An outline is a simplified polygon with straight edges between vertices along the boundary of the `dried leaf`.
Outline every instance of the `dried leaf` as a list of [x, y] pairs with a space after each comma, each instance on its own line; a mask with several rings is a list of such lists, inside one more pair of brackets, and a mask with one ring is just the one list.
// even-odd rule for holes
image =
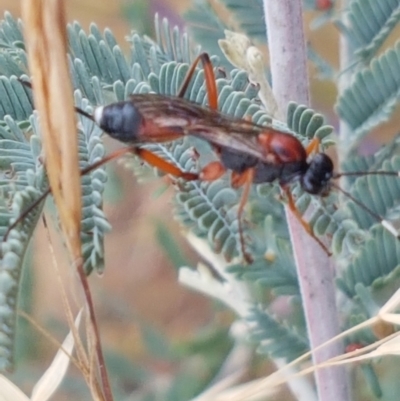
[[8, 379], [4, 376], [0, 374], [0, 401], [29, 401], [29, 398], [15, 385]]
[[226, 57], [232, 64], [238, 68], [245, 70], [248, 74], [250, 82], [259, 85], [260, 89], [259, 93], [259, 97], [265, 107], [267, 113], [272, 117], [278, 118], [283, 120], [284, 116], [279, 112], [277, 103], [270, 86], [265, 76], [265, 70], [262, 52], [256, 47], [252, 45], [249, 38], [243, 34], [225, 30], [226, 39], [222, 39], [218, 41], [219, 46]]
[[[72, 331], [70, 331], [53, 360], [50, 366], [35, 385], [32, 391], [31, 401], [45, 401], [49, 399], [61, 383], [66, 373], [70, 363], [70, 355], [71, 355], [75, 345]], [[75, 320], [75, 326], [78, 330], [80, 324], [82, 313], [82, 308]]]
[[81, 208], [80, 177], [78, 158], [78, 140], [76, 129], [72, 87], [70, 80], [67, 59], [66, 20], [63, 0], [23, 0], [22, 5], [22, 15], [25, 26], [24, 32], [30, 69], [34, 89], [33, 93], [36, 107], [40, 117], [40, 122], [45, 155], [45, 162], [52, 192], [59, 211], [61, 223], [68, 247], [75, 261], [81, 256], [80, 234]]
[[397, 309], [400, 304], [400, 289], [398, 289], [390, 298], [381, 308], [379, 312], [379, 315], [383, 315], [389, 312], [391, 312]]

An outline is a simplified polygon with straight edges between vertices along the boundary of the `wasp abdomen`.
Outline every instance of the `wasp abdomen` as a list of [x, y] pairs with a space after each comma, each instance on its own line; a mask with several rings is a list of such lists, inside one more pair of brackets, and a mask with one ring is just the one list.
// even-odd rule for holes
[[124, 143], [133, 143], [137, 141], [143, 118], [138, 110], [131, 101], [124, 101], [101, 107], [99, 107], [95, 110], [94, 117], [95, 122], [108, 134], [112, 137]]
[[255, 166], [258, 162], [258, 158], [255, 157], [236, 150], [230, 149], [226, 147], [222, 147], [220, 150], [220, 158], [221, 162], [225, 169], [229, 169], [234, 171], [238, 173], [242, 173], [248, 169]]

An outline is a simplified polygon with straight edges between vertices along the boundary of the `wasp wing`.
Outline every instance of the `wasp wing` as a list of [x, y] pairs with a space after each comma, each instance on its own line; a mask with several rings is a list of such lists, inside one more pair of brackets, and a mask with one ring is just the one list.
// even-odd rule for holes
[[253, 156], [263, 161], [267, 161], [268, 155], [259, 143], [259, 135], [272, 133], [275, 132], [267, 127], [260, 126], [244, 120], [239, 120], [231, 119], [219, 116], [218, 120], [210, 121], [202, 121], [188, 127], [184, 130], [185, 134], [194, 136], [205, 140], [217, 147], [225, 147], [246, 154]]
[[139, 111], [146, 126], [142, 131], [143, 135], [138, 134], [138, 140], [144, 142], [165, 142], [176, 139], [183, 135], [190, 135], [204, 140], [217, 147], [229, 149], [258, 158], [260, 161], [271, 162], [270, 156], [260, 143], [259, 138], [260, 134], [267, 135], [273, 135], [277, 133], [290, 136], [290, 134], [251, 122], [244, 119], [236, 119], [192, 102], [186, 99], [156, 94], [136, 94], [131, 96], [130, 100]]

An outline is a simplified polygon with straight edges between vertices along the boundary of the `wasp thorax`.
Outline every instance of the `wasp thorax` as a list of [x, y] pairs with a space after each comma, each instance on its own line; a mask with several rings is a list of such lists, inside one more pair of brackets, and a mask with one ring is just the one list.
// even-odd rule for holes
[[301, 179], [301, 185], [303, 189], [307, 192], [311, 194], [318, 194], [323, 195], [329, 188], [329, 183], [332, 177], [333, 173], [333, 163], [329, 156], [323, 153], [317, 153], [313, 158], [309, 164], [308, 168]]
[[142, 120], [142, 116], [131, 101], [123, 101], [125, 102], [120, 102], [109, 105], [96, 108], [94, 115], [95, 122], [108, 134], [112, 137], [120, 141], [127, 143], [136, 142], [138, 133]]

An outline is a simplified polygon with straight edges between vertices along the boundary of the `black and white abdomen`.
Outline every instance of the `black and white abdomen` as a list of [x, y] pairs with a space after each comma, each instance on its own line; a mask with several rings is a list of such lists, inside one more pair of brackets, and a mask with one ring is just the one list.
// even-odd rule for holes
[[136, 143], [143, 119], [143, 117], [134, 105], [132, 101], [123, 101], [106, 106], [102, 106], [95, 109], [94, 116], [94, 120], [99, 126], [103, 130], [112, 137], [124, 143]]

